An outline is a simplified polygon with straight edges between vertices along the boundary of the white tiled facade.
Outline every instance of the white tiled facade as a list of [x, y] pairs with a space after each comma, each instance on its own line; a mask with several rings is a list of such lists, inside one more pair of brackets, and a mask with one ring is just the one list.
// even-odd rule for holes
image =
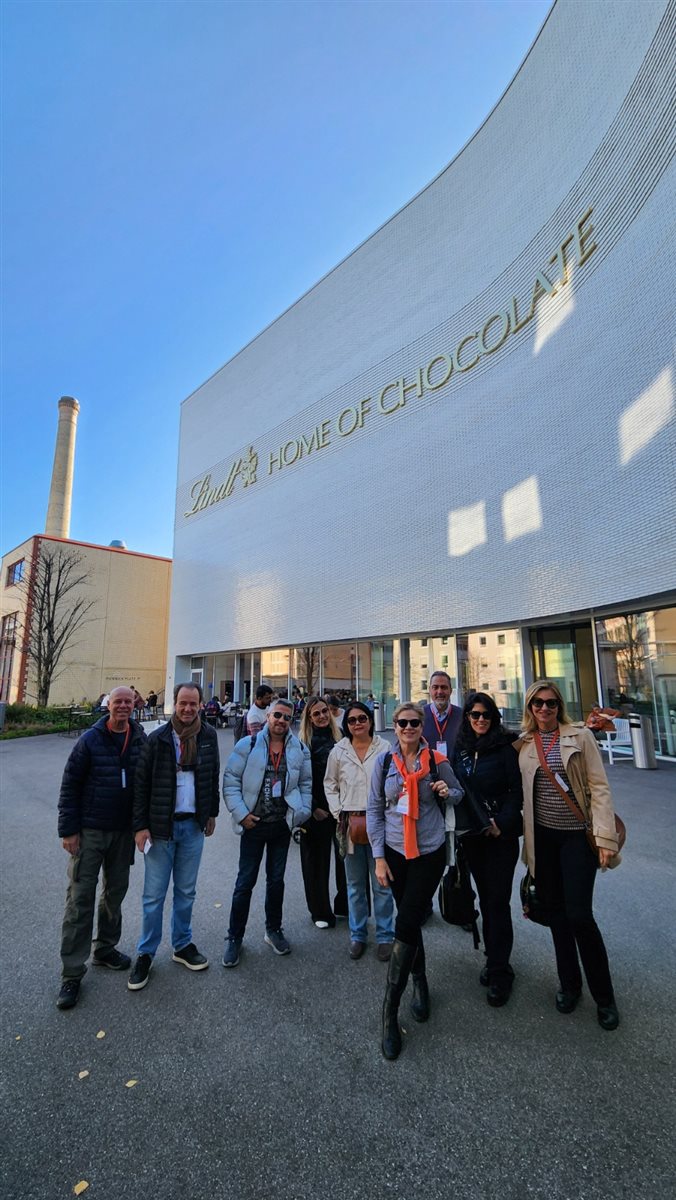
[[635, 4], [558, 0], [512, 85], [470, 143], [435, 181], [184, 402], [181, 419], [169, 665], [189, 655], [525, 622], [665, 594], [676, 585], [674, 294], [674, 123], [676, 4], [655, 0]]

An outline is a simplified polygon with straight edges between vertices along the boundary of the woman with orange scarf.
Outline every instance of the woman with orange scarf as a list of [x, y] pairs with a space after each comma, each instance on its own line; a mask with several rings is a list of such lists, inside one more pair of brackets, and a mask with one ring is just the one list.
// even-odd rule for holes
[[446, 811], [461, 799], [462, 793], [447, 759], [429, 747], [422, 737], [424, 710], [420, 705], [406, 701], [394, 710], [394, 724], [397, 741], [392, 750], [378, 756], [374, 767], [367, 809], [367, 829], [375, 862], [375, 875], [382, 887], [391, 886], [397, 907], [394, 941], [389, 966], [383, 1016], [382, 1053], [391, 1061], [399, 1056], [402, 1045], [398, 1019], [399, 1004], [410, 974], [413, 980], [411, 1014], [417, 1022], [425, 1022], [431, 1014], [421, 927], [446, 865], [446, 829], [452, 827], [453, 820], [447, 821]]

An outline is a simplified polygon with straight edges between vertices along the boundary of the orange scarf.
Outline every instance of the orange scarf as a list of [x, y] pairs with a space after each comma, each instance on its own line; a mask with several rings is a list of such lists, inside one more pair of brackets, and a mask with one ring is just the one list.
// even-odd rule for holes
[[404, 855], [407, 860], [419, 857], [419, 851], [417, 841], [416, 824], [419, 814], [419, 796], [418, 789], [419, 781], [429, 775], [431, 753], [435, 753], [435, 759], [438, 763], [444, 757], [426, 747], [420, 750], [420, 769], [416, 772], [409, 772], [403, 759], [393, 753], [393, 761], [399, 773], [403, 778], [408, 797], [408, 814], [402, 814], [404, 841]]

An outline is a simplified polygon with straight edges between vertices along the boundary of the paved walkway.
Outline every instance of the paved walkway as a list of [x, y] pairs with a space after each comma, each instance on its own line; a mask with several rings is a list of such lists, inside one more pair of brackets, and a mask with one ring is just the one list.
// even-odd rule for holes
[[[588, 994], [575, 1014], [564, 1018], [554, 1010], [555, 974], [548, 932], [522, 921], [515, 901], [515, 991], [507, 1008], [490, 1010], [477, 980], [482, 959], [466, 933], [445, 926], [437, 913], [425, 930], [434, 1015], [426, 1027], [405, 1019], [405, 1048], [397, 1064], [386, 1063], [379, 1053], [379, 1013], [386, 970], [370, 950], [358, 964], [348, 960], [345, 922], [333, 931], [317, 932], [305, 911], [297, 848], [291, 846], [284, 925], [294, 952], [280, 959], [263, 943], [262, 886], [255, 893], [244, 955], [237, 970], [224, 971], [219, 961], [237, 862], [237, 843], [226, 815], [206, 846], [194, 916], [196, 942], [212, 959], [209, 971], [193, 975], [171, 961], [168, 943], [162, 945], [147, 989], [131, 994], [125, 976], [95, 968], [87, 974], [77, 1008], [63, 1014], [54, 1006], [59, 984], [58, 948], [66, 879], [66, 857], [56, 837], [56, 803], [61, 772], [72, 743], [60, 736], [0, 743], [4, 1119], [2, 1196], [33, 1200], [67, 1198], [78, 1181], [88, 1180], [87, 1200], [202, 1200], [364, 1200], [368, 1197], [438, 1200], [621, 1200], [661, 1200], [674, 1194], [674, 973], [676, 766], [640, 773], [627, 760], [608, 770], [618, 807], [629, 829], [624, 865], [598, 879], [597, 913], [609, 950], [623, 1023], [616, 1033], [601, 1032]], [[122, 948], [131, 954], [139, 931], [142, 867], [136, 864], [125, 906]], [[222, 731], [222, 753], [230, 750], [232, 734]]]

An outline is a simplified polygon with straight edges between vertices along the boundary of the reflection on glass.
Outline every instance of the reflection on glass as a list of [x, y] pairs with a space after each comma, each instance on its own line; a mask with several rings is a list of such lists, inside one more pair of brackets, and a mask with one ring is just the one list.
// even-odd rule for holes
[[292, 682], [292, 686], [298, 689], [305, 695], [315, 694], [319, 688], [321, 653], [319, 645], [306, 645], [290, 649], [290, 671]]
[[455, 638], [451, 633], [438, 637], [410, 638], [410, 698], [415, 702], [426, 703], [429, 698], [428, 694], [430, 677], [435, 670], [443, 670], [451, 677], [452, 695], [453, 702], [457, 703], [456, 654]]
[[289, 649], [276, 649], [261, 652], [261, 682], [269, 684], [275, 692], [281, 695], [286, 695], [288, 691], [289, 661]]
[[676, 756], [676, 607], [652, 611], [623, 614], [596, 621], [596, 632], [601, 671], [603, 698], [605, 703], [626, 713], [633, 711], [649, 716], [652, 722], [656, 748], [659, 753]]
[[484, 691], [493, 697], [507, 726], [518, 728], [521, 724], [523, 700], [523, 681], [521, 663], [521, 645], [519, 629], [503, 630], [457, 635], [457, 651], [461, 691], [464, 699], [472, 689]]
[[365, 702], [372, 700], [384, 711], [384, 725], [391, 726], [394, 709], [399, 701], [398, 695], [399, 685], [398, 658], [395, 671], [394, 645], [392, 639], [379, 642], [361, 642], [358, 646], [358, 675], [359, 685], [357, 698]]
[[322, 685], [324, 693], [336, 694], [343, 704], [356, 696], [356, 646], [352, 644], [331, 644], [322, 646]]

